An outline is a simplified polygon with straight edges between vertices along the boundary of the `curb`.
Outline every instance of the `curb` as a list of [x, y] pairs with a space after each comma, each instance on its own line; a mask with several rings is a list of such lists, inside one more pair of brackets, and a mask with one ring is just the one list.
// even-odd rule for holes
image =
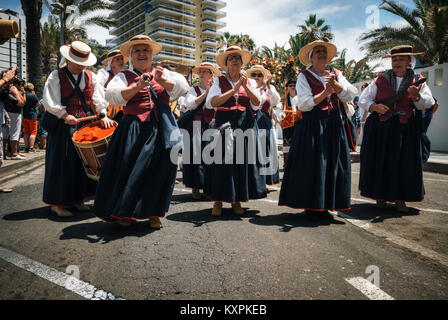
[[25, 168], [25, 169], [31, 167], [34, 162], [45, 160], [45, 153], [44, 153], [40, 155], [32, 158], [32, 159], [21, 160], [9, 165], [0, 167], [0, 180], [1, 180], [14, 172], [20, 169]]
[[[428, 172], [430, 172], [442, 174], [448, 174], [448, 163], [438, 161], [429, 159], [428, 162], [423, 164], [423, 171]], [[360, 161], [360, 153], [351, 152], [350, 154], [352, 163], [359, 163]]]

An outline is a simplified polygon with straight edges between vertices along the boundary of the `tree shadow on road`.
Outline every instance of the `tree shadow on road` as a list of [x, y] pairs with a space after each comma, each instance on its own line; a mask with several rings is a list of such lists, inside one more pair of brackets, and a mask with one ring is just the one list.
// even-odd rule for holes
[[17, 212], [5, 215], [2, 219], [9, 221], [17, 221], [37, 219], [43, 219], [52, 221], [57, 222], [77, 222], [87, 220], [93, 218], [93, 215], [89, 211], [85, 212], [80, 212], [73, 208], [68, 210], [74, 213], [73, 217], [65, 218], [58, 217], [55, 213], [51, 211], [49, 206], [46, 206], [38, 208]]
[[257, 210], [245, 210], [245, 213], [241, 215], [234, 214], [231, 208], [227, 208], [223, 207], [222, 212], [222, 216], [216, 217], [211, 215], [212, 208], [195, 211], [190, 211], [175, 213], [171, 214], [166, 217], [169, 220], [181, 222], [186, 222], [194, 224], [195, 227], [199, 227], [206, 223], [210, 223], [220, 221], [240, 221], [246, 218], [252, 218], [260, 212]]
[[62, 230], [62, 235], [60, 236], [60, 240], [71, 240], [73, 239], [86, 240], [90, 243], [99, 243], [106, 244], [113, 241], [128, 237], [143, 237], [157, 230], [149, 227], [148, 221], [133, 222], [132, 226], [126, 227], [122, 227], [116, 223], [109, 223], [101, 221], [97, 221], [92, 223], [86, 223], [69, 226]]
[[[375, 204], [369, 204], [355, 204], [351, 206], [351, 211], [347, 212], [346, 214], [355, 219], [362, 220], [368, 220], [372, 223], [379, 223], [383, 222], [388, 219], [395, 219], [404, 217], [409, 216], [416, 216], [420, 214], [420, 210], [410, 207], [409, 208], [409, 212], [407, 213], [400, 212], [395, 209], [395, 205], [388, 204], [387, 208], [383, 209], [378, 208]], [[344, 213], [340, 213], [339, 216], [344, 217]]]
[[280, 226], [280, 232], [288, 232], [295, 228], [299, 227], [304, 228], [314, 228], [322, 226], [329, 226], [333, 224], [340, 225], [346, 224], [345, 222], [334, 219], [332, 216], [324, 217], [319, 217], [317, 216], [312, 218], [302, 213], [284, 213], [280, 214], [276, 214], [263, 216], [256, 216], [250, 219], [249, 222], [257, 225], [266, 226]]

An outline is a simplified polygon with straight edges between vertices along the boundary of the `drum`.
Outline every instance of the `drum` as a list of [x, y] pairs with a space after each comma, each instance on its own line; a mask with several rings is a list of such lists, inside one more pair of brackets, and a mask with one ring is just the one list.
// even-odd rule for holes
[[75, 131], [72, 137], [72, 140], [76, 150], [81, 159], [87, 175], [91, 179], [97, 181], [99, 180], [101, 168], [105, 158], [110, 140], [116, 127], [114, 126], [108, 129], [101, 128], [99, 121], [96, 121], [88, 124]]

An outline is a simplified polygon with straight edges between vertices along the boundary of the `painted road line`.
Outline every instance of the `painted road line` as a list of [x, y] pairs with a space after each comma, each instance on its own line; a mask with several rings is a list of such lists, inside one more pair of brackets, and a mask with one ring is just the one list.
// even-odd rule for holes
[[448, 256], [439, 253], [428, 248], [426, 248], [417, 243], [413, 241], [402, 238], [387, 231], [383, 230], [379, 228], [375, 228], [369, 223], [365, 221], [359, 220], [349, 215], [349, 214], [341, 212], [337, 215], [345, 219], [354, 225], [359, 227], [379, 237], [383, 237], [388, 241], [398, 245], [426, 257], [436, 261], [443, 265], [448, 267]]
[[62, 287], [78, 295], [91, 300], [125, 300], [121, 298], [115, 298], [112, 294], [99, 289], [88, 283], [78, 279], [71, 275], [64, 273], [24, 256], [2, 247], [0, 247], [0, 258], [22, 269], [30, 272], [46, 280]]
[[345, 282], [346, 281], [354, 287], [361, 292], [371, 300], [394, 300], [394, 298], [389, 295], [376, 286], [372, 283], [366, 279], [361, 277], [357, 277], [353, 278], [345, 278]]

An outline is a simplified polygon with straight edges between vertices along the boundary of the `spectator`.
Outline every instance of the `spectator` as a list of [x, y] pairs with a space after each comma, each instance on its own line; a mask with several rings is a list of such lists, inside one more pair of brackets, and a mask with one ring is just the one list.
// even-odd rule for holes
[[[14, 69], [10, 68], [5, 72], [3, 73], [1, 78], [0, 81], [0, 90], [4, 88], [8, 82], [12, 80], [14, 78], [15, 74], [16, 73]], [[0, 127], [3, 127], [5, 124], [5, 119], [6, 113], [4, 109], [4, 106], [3, 99], [0, 99]], [[2, 128], [0, 128], [0, 167], [2, 166], [4, 158], [3, 147], [2, 148], [3, 143], [3, 139]], [[0, 193], [7, 193], [12, 192], [12, 189], [2, 188], [0, 186]]]
[[46, 149], [46, 147], [48, 132], [43, 128], [42, 124], [43, 114], [44, 114], [46, 110], [44, 104], [41, 102], [42, 100], [39, 101], [38, 118], [38, 130], [39, 148], [42, 149]]
[[31, 83], [26, 83], [25, 88], [26, 96], [26, 100], [25, 104], [23, 108], [23, 124], [24, 132], [25, 152], [32, 152], [30, 153], [38, 152], [34, 147], [35, 142], [38, 129], [38, 109], [40, 105], [39, 101], [34, 91], [34, 85]]
[[11, 120], [11, 124], [9, 130], [9, 138], [11, 145], [11, 160], [23, 160], [26, 158], [19, 154], [18, 149], [19, 142], [21, 129], [22, 115], [22, 109], [26, 101], [26, 97], [23, 88], [24, 81], [16, 77], [4, 86], [2, 91], [0, 95], [3, 101], [5, 110], [7, 111]]

